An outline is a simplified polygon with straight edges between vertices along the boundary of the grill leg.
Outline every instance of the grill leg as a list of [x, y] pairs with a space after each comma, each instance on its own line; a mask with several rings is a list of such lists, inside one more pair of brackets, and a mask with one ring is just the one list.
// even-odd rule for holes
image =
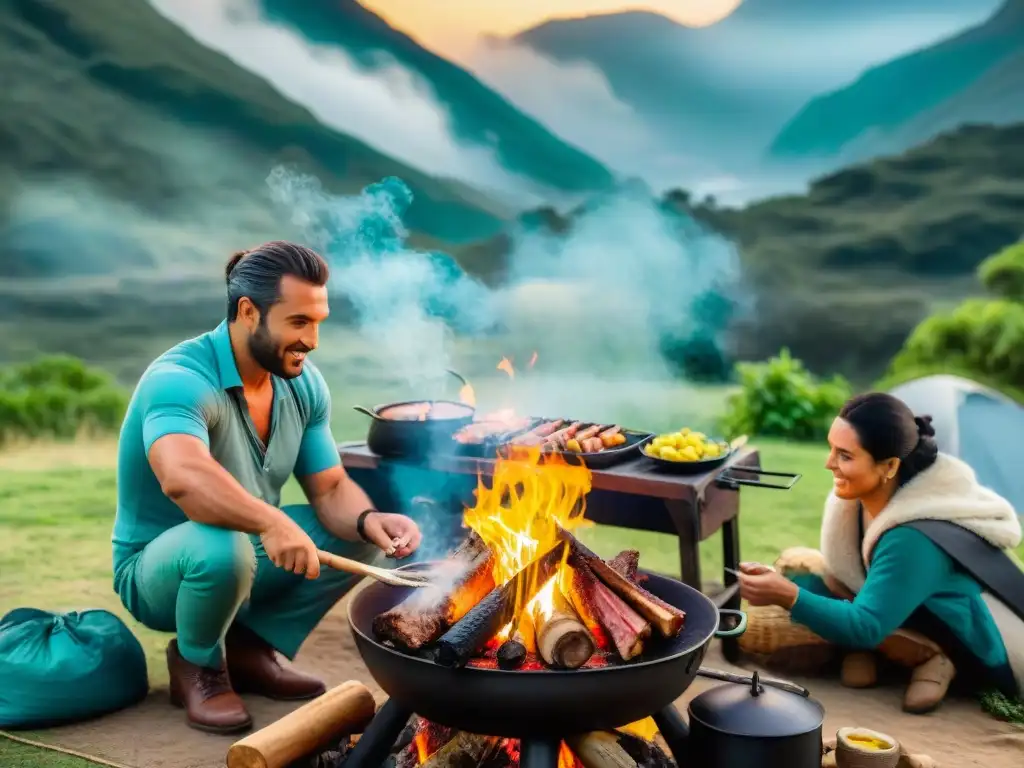
[[519, 768], [558, 768], [559, 755], [561, 744], [561, 740], [521, 740]]
[[681, 766], [687, 764], [686, 751], [686, 745], [689, 735], [689, 728], [687, 723], [674, 705], [670, 704], [652, 716], [660, 732], [670, 749], [677, 765]]
[[413, 713], [403, 708], [389, 699], [377, 712], [344, 763], [355, 768], [378, 768], [388, 757], [390, 751], [408, 722]]

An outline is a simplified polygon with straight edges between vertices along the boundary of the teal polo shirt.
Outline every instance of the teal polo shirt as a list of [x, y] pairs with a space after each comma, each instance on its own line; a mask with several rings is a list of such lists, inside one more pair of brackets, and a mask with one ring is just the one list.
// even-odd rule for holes
[[177, 345], [158, 357], [143, 373], [130, 401], [120, 433], [118, 449], [117, 510], [112, 536], [115, 582], [121, 565], [163, 532], [188, 520], [183, 511], [164, 494], [148, 460], [149, 449], [162, 435], [185, 434], [200, 438], [209, 448], [212, 455], [249, 493], [274, 506], [280, 506], [281, 489], [293, 473], [298, 477], [309, 476], [338, 465], [341, 460], [330, 430], [330, 393], [320, 372], [307, 359], [300, 376], [289, 380], [273, 377], [274, 394], [270, 436], [266, 446], [259, 438], [248, 415], [226, 321], [213, 330]]

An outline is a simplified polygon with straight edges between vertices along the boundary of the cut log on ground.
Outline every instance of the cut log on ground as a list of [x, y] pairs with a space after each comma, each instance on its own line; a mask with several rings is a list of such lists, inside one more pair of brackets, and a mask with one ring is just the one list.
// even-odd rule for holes
[[595, 642], [589, 631], [579, 618], [576, 611], [555, 584], [552, 614], [546, 616], [540, 611], [536, 612], [535, 617], [537, 652], [546, 664], [552, 667], [562, 669], [578, 669], [590, 659], [595, 650]]
[[609, 639], [622, 659], [628, 661], [641, 653], [646, 639], [651, 636], [651, 625], [596, 577], [584, 562], [578, 562], [572, 568], [572, 578], [569, 599], [587, 628], [599, 627]]
[[348, 681], [329, 690], [276, 721], [232, 744], [227, 753], [226, 760], [227, 768], [282, 768], [303, 757], [322, 750], [343, 734], [361, 731], [375, 715], [375, 702], [368, 688], [357, 681]]
[[453, 667], [464, 667], [472, 656], [478, 651], [506, 625], [522, 612], [524, 606], [548, 580], [552, 578], [564, 559], [567, 545], [561, 540], [547, 552], [524, 568], [507, 583], [494, 589], [448, 630], [437, 642], [436, 662], [444, 666]]
[[413, 590], [409, 597], [393, 609], [381, 614], [374, 619], [373, 630], [379, 639], [388, 640], [409, 650], [418, 650], [431, 643], [441, 636], [494, 588], [493, 569], [493, 552], [475, 532], [471, 532], [447, 560], [437, 566], [438, 584]]
[[570, 545], [569, 563], [574, 566], [585, 565], [608, 587], [658, 629], [661, 635], [668, 638], [676, 637], [682, 629], [685, 621], [685, 612], [661, 600], [624, 576], [584, 545], [569, 532], [563, 529], [562, 534]]
[[602, 731], [597, 731], [565, 739], [566, 743], [585, 768], [637, 768], [637, 763], [621, 745], [618, 734]]

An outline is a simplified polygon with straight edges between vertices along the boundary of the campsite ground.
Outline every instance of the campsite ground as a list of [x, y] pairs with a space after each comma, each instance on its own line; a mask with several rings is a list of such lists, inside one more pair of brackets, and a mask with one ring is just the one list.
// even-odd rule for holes
[[[113, 440], [25, 446], [0, 453], [0, 565], [0, 614], [20, 605], [55, 610], [97, 607], [111, 609], [127, 620], [143, 644], [149, 660], [151, 683], [157, 687], [167, 681], [162, 655], [168, 637], [142, 628], [125, 614], [111, 588], [109, 539], [115, 495], [115, 456]], [[764, 465], [802, 473], [803, 479], [788, 493], [747, 489], [743, 493], [741, 537], [743, 558], [770, 562], [787, 545], [816, 545], [821, 504], [830, 484], [829, 474], [823, 469], [824, 447], [758, 440]], [[585, 532], [589, 543], [602, 554], [611, 554], [627, 546], [641, 550], [643, 564], [656, 570], [671, 571], [677, 567], [675, 541], [669, 536], [596, 527]], [[20, 745], [0, 738], [0, 764], [7, 768], [88, 768], [83, 760]], [[717, 535], [701, 546], [705, 573], [713, 575], [722, 561]], [[293, 501], [301, 491], [290, 486], [286, 493]]]

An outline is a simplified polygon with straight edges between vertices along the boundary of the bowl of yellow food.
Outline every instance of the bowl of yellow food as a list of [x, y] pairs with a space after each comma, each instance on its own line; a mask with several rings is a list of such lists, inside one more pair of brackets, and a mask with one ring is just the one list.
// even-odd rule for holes
[[683, 428], [677, 431], [655, 435], [642, 443], [640, 453], [662, 470], [681, 474], [696, 474], [712, 470], [724, 465], [733, 451], [728, 442], [688, 428]]

